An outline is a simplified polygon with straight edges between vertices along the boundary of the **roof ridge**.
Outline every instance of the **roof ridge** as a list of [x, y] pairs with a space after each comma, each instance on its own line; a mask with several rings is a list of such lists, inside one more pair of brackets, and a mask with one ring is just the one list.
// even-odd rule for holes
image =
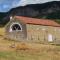
[[60, 24], [56, 23], [58, 22], [53, 21], [50, 19], [40, 19], [27, 17], [21, 16], [16, 16], [14, 17], [20, 20], [24, 21], [24, 23], [29, 24], [33, 24], [42, 25], [53, 26], [60, 27]]

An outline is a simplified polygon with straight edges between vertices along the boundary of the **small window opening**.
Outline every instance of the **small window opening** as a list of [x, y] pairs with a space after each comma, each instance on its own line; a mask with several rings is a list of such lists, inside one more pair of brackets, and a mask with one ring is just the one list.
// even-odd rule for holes
[[10, 27], [9, 32], [16, 31], [22, 31], [22, 26], [18, 23], [13, 23]]
[[19, 24], [15, 24], [12, 26], [12, 30], [21, 30], [21, 26]]

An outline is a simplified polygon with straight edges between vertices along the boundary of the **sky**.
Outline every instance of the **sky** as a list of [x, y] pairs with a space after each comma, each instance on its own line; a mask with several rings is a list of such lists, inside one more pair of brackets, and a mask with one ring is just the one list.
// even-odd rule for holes
[[0, 12], [7, 12], [11, 9], [19, 6], [24, 6], [28, 4], [34, 4], [39, 3], [43, 3], [51, 1], [60, 1], [60, 0], [0, 0]]

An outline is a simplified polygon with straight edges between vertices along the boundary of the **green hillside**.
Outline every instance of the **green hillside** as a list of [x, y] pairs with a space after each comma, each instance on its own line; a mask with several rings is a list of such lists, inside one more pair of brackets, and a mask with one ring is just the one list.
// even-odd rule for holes
[[[57, 22], [58, 23], [60, 23], [60, 11], [46, 15], [42, 15], [40, 17], [40, 15], [33, 18], [37, 18], [41, 19], [39, 18], [51, 19]], [[0, 26], [3, 26], [7, 24], [8, 20], [6, 19], [2, 19], [4, 18], [8, 15], [5, 13], [0, 13]]]
[[59, 23], [60, 23], [60, 11], [53, 13], [47, 15], [46, 18], [48, 19], [52, 19]]

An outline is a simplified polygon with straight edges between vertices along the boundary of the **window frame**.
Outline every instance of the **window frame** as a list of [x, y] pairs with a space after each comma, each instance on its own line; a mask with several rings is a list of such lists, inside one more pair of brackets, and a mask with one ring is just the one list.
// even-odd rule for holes
[[[20, 31], [22, 31], [22, 27], [20, 23], [15, 22], [11, 24], [9, 30], [9, 32]], [[12, 30], [12, 26], [15, 24], [18, 24], [20, 26], [21, 30]]]

